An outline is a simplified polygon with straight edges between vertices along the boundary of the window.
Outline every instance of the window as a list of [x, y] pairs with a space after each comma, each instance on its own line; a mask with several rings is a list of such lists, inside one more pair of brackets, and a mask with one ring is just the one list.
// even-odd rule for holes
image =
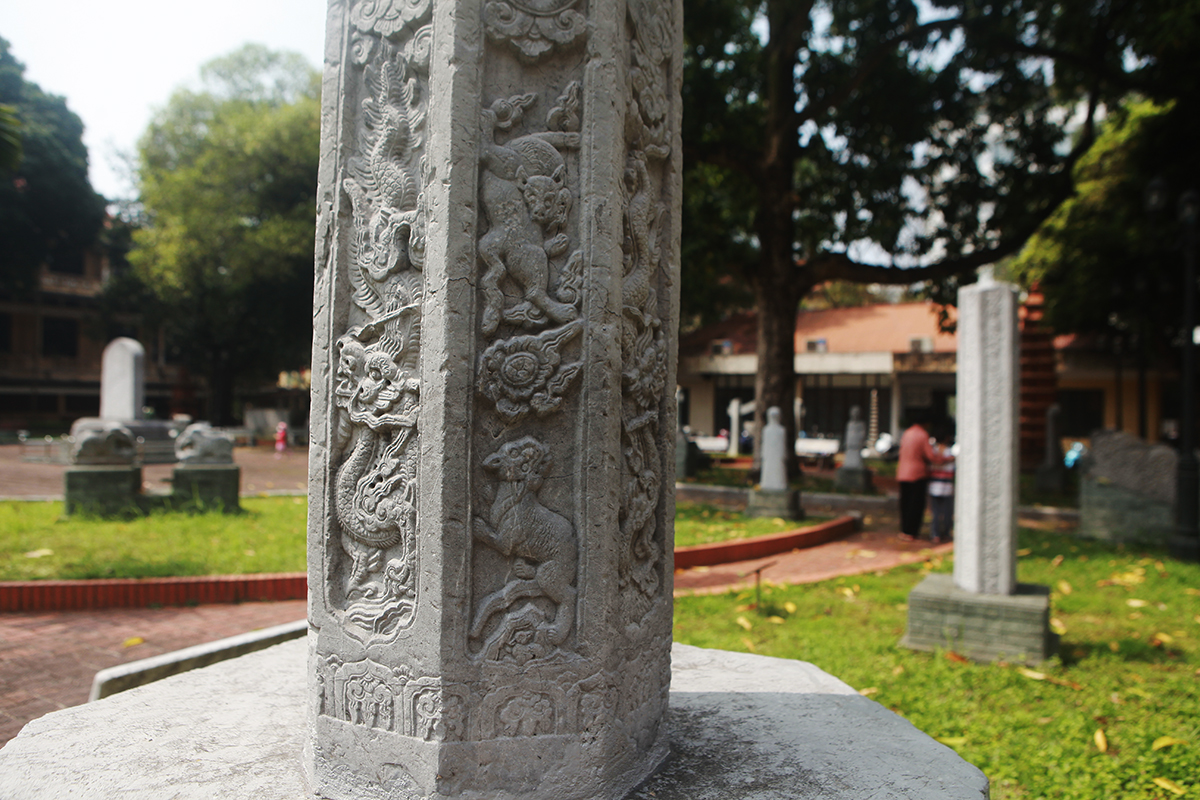
[[725, 339], [723, 340], [712, 340], [710, 347], [710, 354], [714, 356], [729, 355], [733, 353], [733, 340]]
[[827, 352], [827, 340], [824, 338], [806, 340], [806, 352], [815, 353], [823, 353]]
[[42, 324], [42, 355], [47, 356], [53, 356], [73, 358], [78, 357], [79, 347], [79, 322], [75, 318], [43, 317]]
[[933, 341], [932, 337], [914, 337], [910, 339], [910, 352], [915, 353], [933, 353]]

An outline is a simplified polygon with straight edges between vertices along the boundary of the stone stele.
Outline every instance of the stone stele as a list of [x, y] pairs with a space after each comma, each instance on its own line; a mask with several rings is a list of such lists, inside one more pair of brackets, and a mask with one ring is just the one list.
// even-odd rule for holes
[[126, 337], [119, 337], [110, 342], [105, 348], [102, 355], [101, 376], [100, 418], [107, 420], [137, 420], [143, 418], [144, 394], [144, 347], [139, 341]]
[[672, 609], [672, 535], [680, 163], [681, 3], [655, 0], [334, 0], [329, 6], [317, 233], [309, 520], [310, 732], [306, 756], [314, 792], [328, 798], [617, 798], [642, 781], [667, 754], [663, 720], [669, 692]]
[[947, 648], [984, 661], [1002, 657], [1036, 663], [1052, 655], [1058, 641], [1049, 629], [1049, 591], [1043, 587], [1016, 582], [1016, 521], [1019, 427], [1019, 347], [1016, 287], [986, 279], [958, 291], [957, 439], [960, 449], [956, 462], [954, 579], [932, 574], [909, 594], [908, 630], [902, 644], [918, 649]]

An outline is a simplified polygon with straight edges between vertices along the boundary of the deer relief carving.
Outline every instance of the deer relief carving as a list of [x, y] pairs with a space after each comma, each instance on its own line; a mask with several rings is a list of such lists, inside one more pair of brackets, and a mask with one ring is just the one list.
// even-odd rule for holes
[[[564, 643], [573, 628], [577, 593], [576, 588], [577, 545], [572, 522], [544, 505], [538, 497], [551, 457], [549, 448], [531, 436], [506, 444], [484, 461], [483, 467], [496, 475], [499, 485], [487, 520], [476, 516], [473, 527], [473, 537], [509, 559], [509, 573], [505, 585], [482, 598], [477, 605], [468, 635], [476, 641], [483, 637], [494, 617], [501, 616], [483, 645], [490, 658], [510, 657], [520, 662], [546, 654]], [[519, 600], [545, 598], [555, 606], [550, 621], [534, 606], [517, 604]]]
[[[574, 304], [550, 297], [551, 259], [564, 255], [571, 242], [565, 230], [574, 198], [567, 184], [566, 162], [558, 148], [579, 147], [580, 134], [570, 131], [547, 131], [513, 138], [503, 145], [496, 142], [496, 130], [508, 131], [523, 119], [526, 110], [537, 100], [533, 93], [498, 100], [482, 112], [481, 194], [488, 230], [479, 240], [479, 254], [486, 267], [480, 282], [483, 301], [481, 328], [485, 335], [494, 334], [502, 320], [527, 327], [539, 327], [550, 321], [561, 325], [579, 317]], [[512, 308], [506, 308], [501, 282], [506, 278], [518, 285], [524, 299]], [[553, 111], [563, 114], [561, 105]]]

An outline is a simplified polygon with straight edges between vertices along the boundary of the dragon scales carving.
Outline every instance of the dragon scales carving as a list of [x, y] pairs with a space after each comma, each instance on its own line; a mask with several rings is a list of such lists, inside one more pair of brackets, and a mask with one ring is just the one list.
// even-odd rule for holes
[[620, 514], [621, 527], [620, 580], [623, 586], [631, 584], [646, 600], [654, 599], [660, 587], [664, 537], [658, 522], [662, 488], [662, 469], [660, 408], [668, 369], [668, 350], [659, 309], [657, 288], [667, 255], [664, 245], [668, 206], [664, 199], [664, 178], [669, 150], [668, 137], [669, 8], [647, 0], [631, 0], [629, 10], [632, 32], [625, 135], [627, 151], [623, 186], [624, 220], [621, 351], [623, 400], [622, 413], [623, 492]]
[[350, 12], [355, 28], [351, 44], [351, 58], [361, 72], [363, 95], [358, 123], [359, 156], [350, 158], [341, 184], [352, 206], [349, 277], [353, 292], [352, 326], [337, 342], [337, 367], [334, 397], [337, 413], [335, 442], [342, 455], [334, 483], [336, 520], [340, 529], [345, 618], [369, 637], [389, 636], [410, 623], [416, 606], [417, 419], [420, 403], [419, 366], [424, 255], [423, 140], [428, 99], [429, 0], [361, 0]]

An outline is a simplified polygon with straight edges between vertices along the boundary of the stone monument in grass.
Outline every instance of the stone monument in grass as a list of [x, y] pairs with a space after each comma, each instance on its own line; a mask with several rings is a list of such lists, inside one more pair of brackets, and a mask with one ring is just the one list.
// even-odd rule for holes
[[835, 477], [835, 488], [841, 491], [857, 493], [869, 493], [873, 491], [872, 473], [865, 465], [862, 454], [867, 435], [867, 425], [862, 419], [861, 406], [855, 405], [850, 407], [850, 418], [846, 426], [844, 441], [844, 460]]
[[801, 519], [805, 516], [799, 500], [799, 492], [790, 489], [787, 472], [787, 463], [789, 456], [789, 444], [786, 429], [781, 423], [781, 410], [777, 407], [770, 407], [767, 412], [767, 422], [763, 429], [761, 461], [760, 487], [750, 490], [746, 512], [748, 516], [765, 517], [778, 517], [786, 519]]
[[215, 429], [207, 422], [190, 424], [175, 440], [175, 450], [179, 465], [174, 468], [172, 476], [172, 505], [190, 505], [206, 508], [215, 506], [229, 513], [239, 509], [240, 467], [232, 462], [233, 441], [229, 436]]
[[313, 790], [329, 798], [617, 798], [644, 779], [666, 756], [664, 717], [670, 675], [675, 357], [679, 266], [681, 10], [677, 2], [354, 0], [331, 3], [323, 106], [310, 451], [309, 585], [311, 726], [307, 757]]
[[1017, 290], [988, 278], [959, 291], [958, 312], [957, 439], [961, 451], [956, 459], [955, 558], [953, 575], [931, 574], [909, 594], [908, 629], [902, 643], [915, 649], [947, 648], [983, 661], [998, 658], [1036, 662], [1050, 657], [1057, 643], [1049, 628], [1049, 588], [1016, 582], [1016, 516], [1018, 476], [1019, 342], [1017, 332]]

